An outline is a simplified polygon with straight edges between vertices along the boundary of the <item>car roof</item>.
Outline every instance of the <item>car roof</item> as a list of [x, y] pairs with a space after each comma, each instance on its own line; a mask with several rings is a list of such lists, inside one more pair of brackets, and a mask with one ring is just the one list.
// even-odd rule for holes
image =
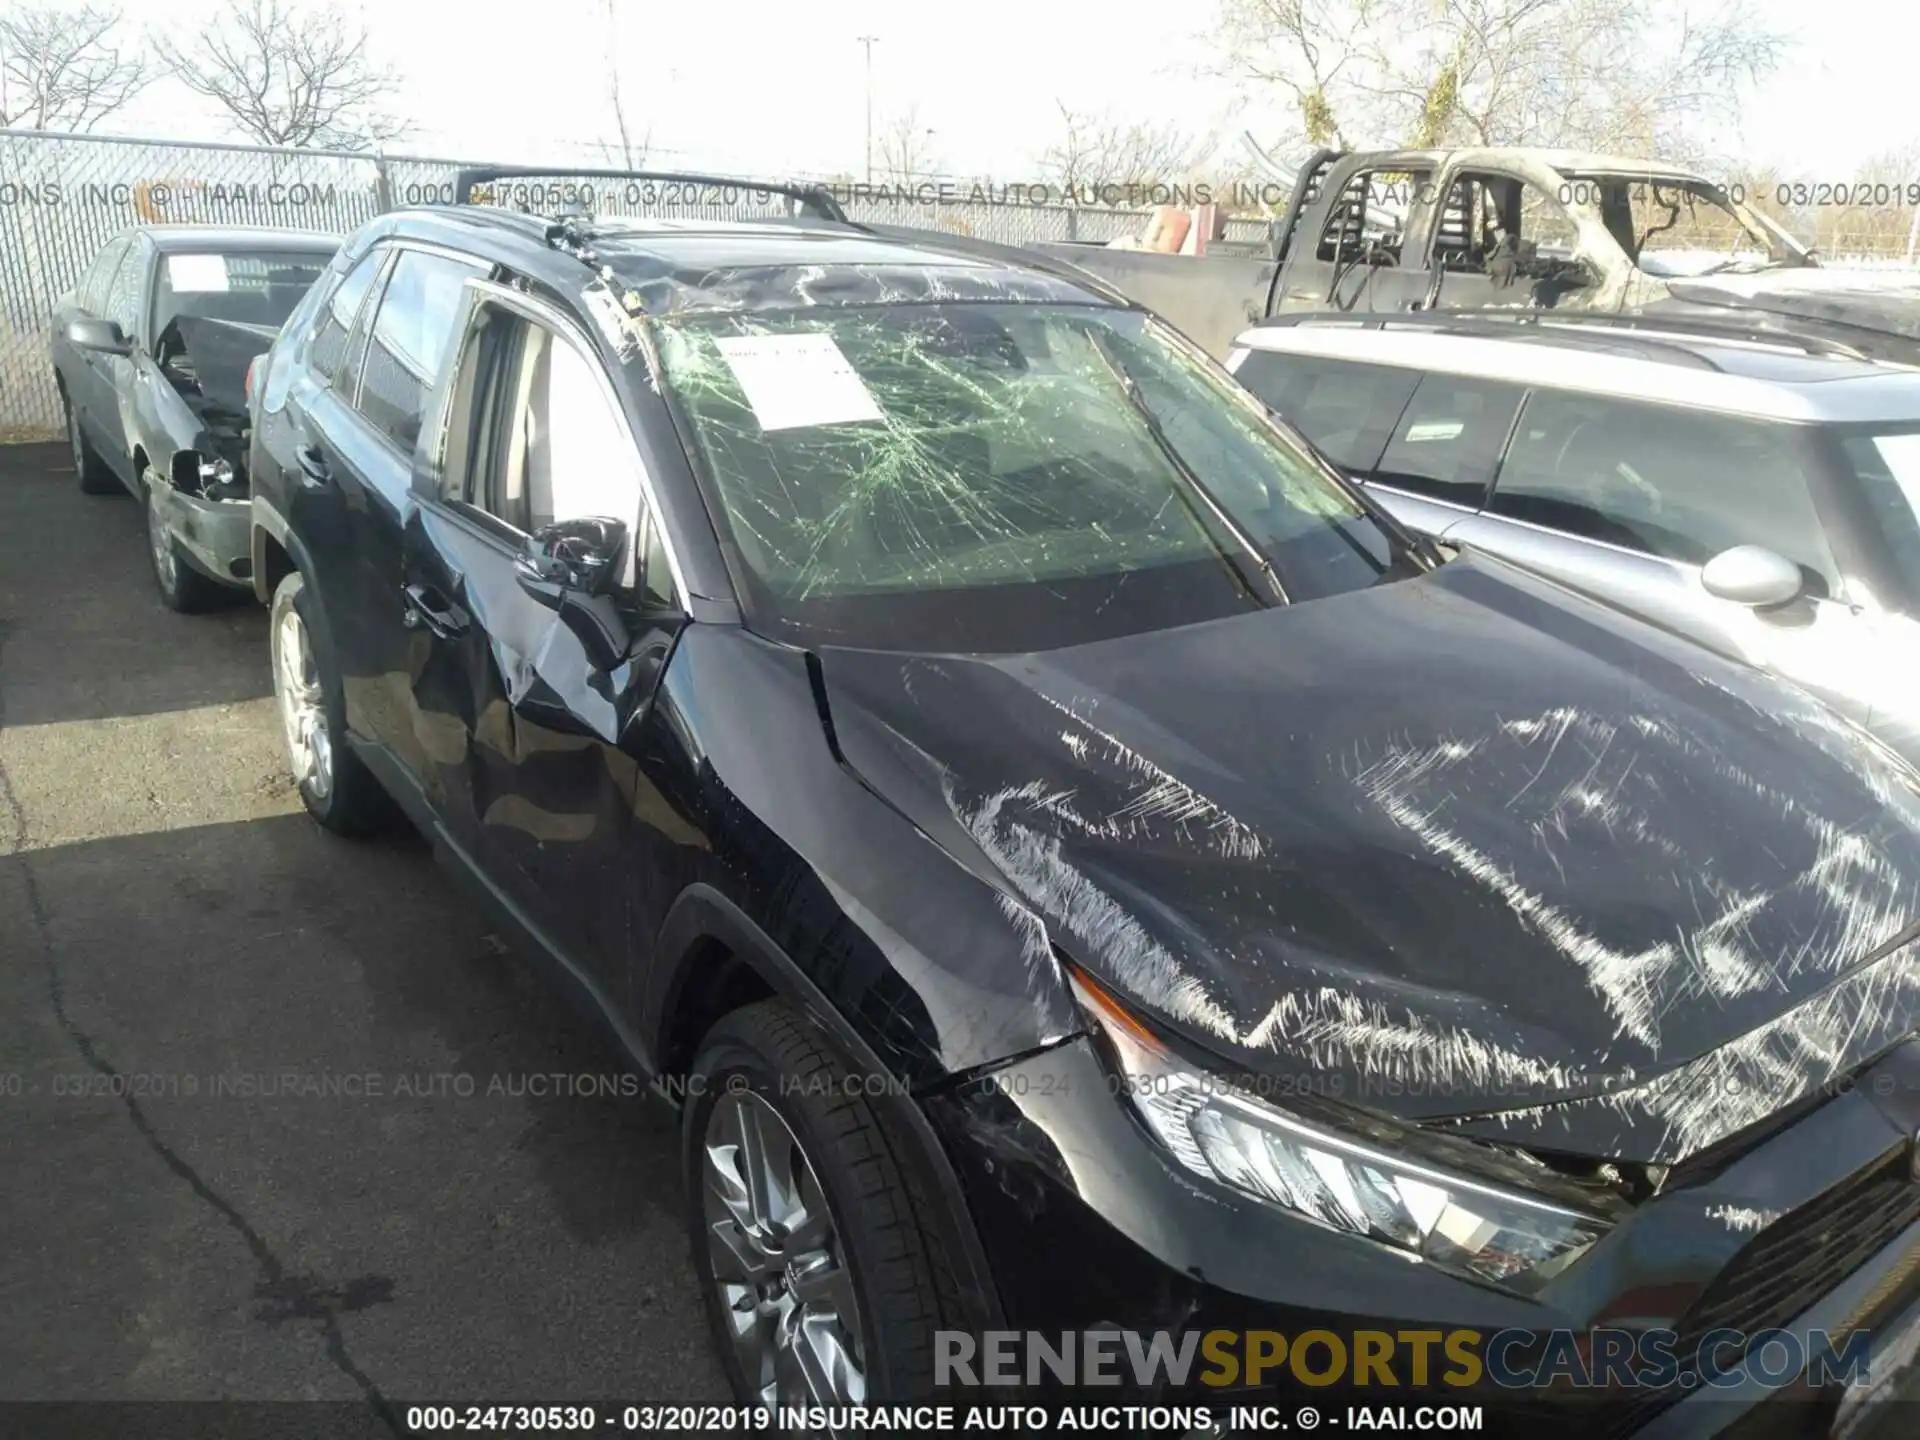
[[[739, 220], [602, 217], [584, 223], [576, 237], [620, 282], [629, 302], [651, 315], [832, 306], [988, 301], [1112, 306], [1128, 303], [1099, 280], [1066, 262], [996, 244], [933, 232], [805, 219]], [[558, 286], [594, 278], [595, 270], [548, 238], [561, 221], [485, 206], [439, 206], [392, 213], [367, 229], [374, 239], [387, 234], [434, 241], [532, 273]]]
[[1584, 323], [1571, 315], [1562, 321], [1530, 317], [1527, 323], [1438, 318], [1402, 324], [1388, 320], [1330, 321], [1258, 326], [1240, 334], [1236, 348], [1399, 366], [1522, 385], [1586, 392], [1804, 423], [1920, 422], [1920, 369], [1874, 362], [1856, 355], [1824, 352], [1812, 341], [1737, 338], [1680, 325]]
[[317, 231], [268, 227], [169, 225], [136, 226], [136, 232], [149, 238], [160, 252], [206, 251], [239, 253], [262, 250], [311, 250], [330, 253], [342, 244], [342, 236]]

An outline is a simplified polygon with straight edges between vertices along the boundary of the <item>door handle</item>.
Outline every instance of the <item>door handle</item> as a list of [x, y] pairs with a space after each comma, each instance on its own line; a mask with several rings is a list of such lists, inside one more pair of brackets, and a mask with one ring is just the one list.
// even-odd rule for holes
[[420, 584], [411, 584], [403, 587], [403, 625], [408, 629], [424, 628], [441, 639], [454, 639], [464, 634], [468, 627], [467, 619], [457, 608], [446, 602], [434, 586]]
[[330, 466], [318, 448], [310, 444], [303, 444], [296, 447], [294, 453], [297, 464], [304, 478], [302, 483], [314, 488], [330, 483], [332, 478]]

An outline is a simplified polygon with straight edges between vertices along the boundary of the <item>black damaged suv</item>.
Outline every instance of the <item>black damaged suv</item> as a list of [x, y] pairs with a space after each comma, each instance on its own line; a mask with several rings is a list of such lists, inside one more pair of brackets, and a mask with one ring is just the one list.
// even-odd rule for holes
[[[1561, 1425], [1708, 1433], [1771, 1394], [1726, 1335], [1895, 1321], [1912, 1302], [1920, 1115], [1920, 799], [1911, 770], [1804, 697], [1500, 561], [1427, 549], [1319, 460], [1181, 335], [1068, 264], [957, 237], [855, 225], [817, 191], [752, 186], [784, 213], [731, 223], [544, 217], [469, 204], [383, 216], [352, 237], [274, 346], [253, 386], [253, 575], [271, 609], [272, 671], [301, 797], [322, 826], [353, 833], [403, 811], [684, 1109], [688, 1228], [725, 1367], [742, 1399], [825, 1404], [927, 1395], [984, 1330], [1354, 1332], [1664, 1330], [1679, 1348], [1657, 1384], [1532, 1388], [1512, 1348], [1490, 1404]], [[1222, 1397], [1196, 1366], [1133, 1380], [1154, 1394]]]

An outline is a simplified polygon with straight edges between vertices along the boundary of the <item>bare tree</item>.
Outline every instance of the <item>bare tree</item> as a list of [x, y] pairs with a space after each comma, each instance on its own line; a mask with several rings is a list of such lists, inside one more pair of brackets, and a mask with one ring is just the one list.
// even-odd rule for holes
[[1910, 141], [1867, 158], [1843, 181], [1825, 177], [1779, 176], [1762, 198], [1777, 207], [1775, 218], [1822, 255], [1835, 260], [1859, 257], [1889, 258], [1903, 256], [1915, 234], [1917, 203], [1920, 199], [1920, 142]]
[[1120, 120], [1078, 112], [1057, 101], [1062, 119], [1061, 131], [1039, 160], [1040, 177], [1078, 203], [1140, 204], [1144, 194], [1156, 188], [1186, 181], [1208, 148], [1205, 142], [1170, 125]]
[[302, 0], [237, 0], [231, 9], [201, 32], [187, 49], [164, 35], [154, 41], [164, 61], [187, 88], [223, 107], [234, 127], [266, 145], [364, 149], [405, 132], [405, 124], [386, 108], [399, 83], [397, 74], [370, 58], [366, 27], [332, 3], [309, 4]]
[[936, 174], [940, 165], [932, 140], [934, 132], [923, 123], [917, 106], [911, 106], [885, 124], [876, 140], [878, 168], [886, 179], [897, 184], [913, 185]]
[[1344, 147], [1531, 144], [1648, 151], [1676, 159], [1697, 158], [1700, 133], [1712, 122], [1731, 117], [1740, 86], [1769, 72], [1786, 53], [1786, 39], [1755, 20], [1750, 0], [1719, 0], [1712, 14], [1674, 13], [1649, 0], [1443, 0], [1414, 12], [1374, 0], [1222, 0], [1218, 69], [1258, 93], [1283, 95], [1299, 115], [1289, 139]]
[[[614, 0], [605, 0], [609, 42], [608, 75], [608, 97], [617, 135], [617, 159], [623, 168], [631, 170], [644, 165], [650, 149], [651, 126], [636, 141], [630, 128], [624, 103], [620, 77], [620, 46]], [[612, 153], [614, 145], [603, 147]]]
[[124, 105], [154, 78], [151, 69], [140, 56], [121, 51], [116, 41], [123, 17], [117, 6], [87, 4], [74, 9], [35, 4], [0, 11], [0, 126], [84, 132]]

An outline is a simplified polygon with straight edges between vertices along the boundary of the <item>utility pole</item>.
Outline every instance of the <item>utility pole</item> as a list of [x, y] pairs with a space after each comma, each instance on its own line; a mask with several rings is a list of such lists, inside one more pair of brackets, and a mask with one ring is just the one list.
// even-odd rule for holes
[[865, 151], [865, 177], [868, 185], [872, 184], [872, 47], [881, 37], [871, 35], [856, 37], [865, 49], [865, 66], [866, 70], [865, 85], [866, 118]]

